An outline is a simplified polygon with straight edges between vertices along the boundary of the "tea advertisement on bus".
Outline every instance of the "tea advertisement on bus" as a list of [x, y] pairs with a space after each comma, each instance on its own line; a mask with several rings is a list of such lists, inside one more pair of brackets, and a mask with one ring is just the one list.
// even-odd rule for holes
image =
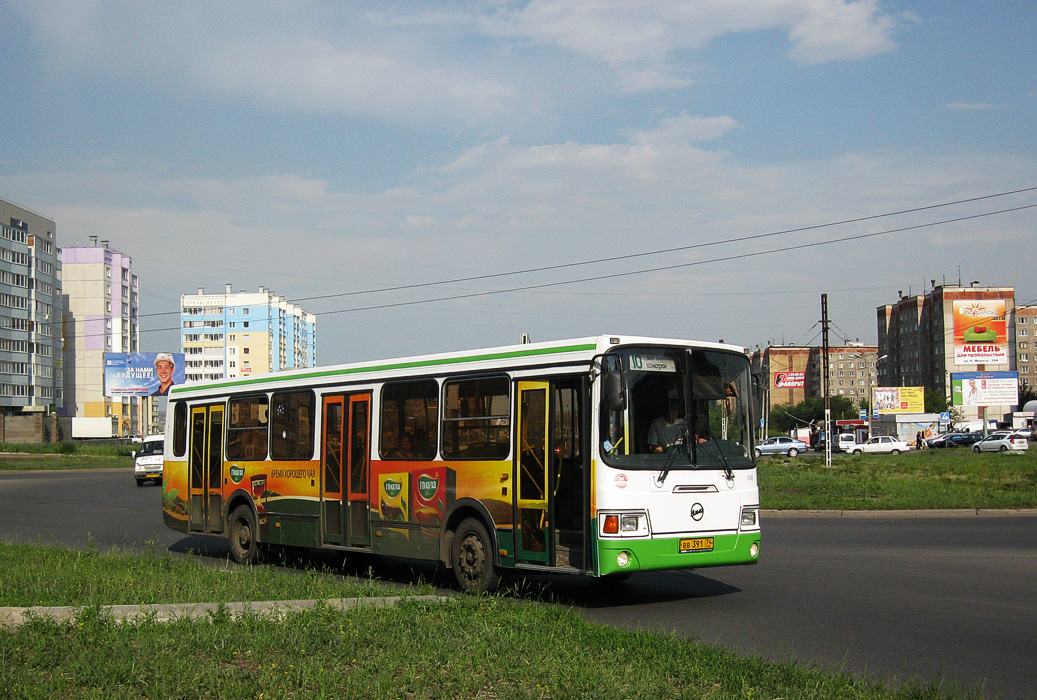
[[968, 372], [951, 374], [952, 393], [952, 405], [957, 406], [1004, 406], [1018, 404], [1018, 372]]
[[955, 365], [1003, 364], [1008, 362], [1008, 345], [1006, 311], [1006, 301], [1002, 299], [986, 300], [975, 299], [952, 301], [953, 318]]
[[185, 383], [184, 354], [160, 352], [158, 353], [105, 353], [105, 395], [110, 397], [129, 396], [166, 396], [170, 387]]

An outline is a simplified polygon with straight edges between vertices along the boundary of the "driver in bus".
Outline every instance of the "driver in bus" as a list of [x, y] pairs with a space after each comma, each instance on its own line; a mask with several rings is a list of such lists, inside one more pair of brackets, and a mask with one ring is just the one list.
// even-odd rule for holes
[[647, 437], [649, 451], [655, 453], [663, 453], [670, 447], [678, 443], [684, 432], [685, 428], [683, 416], [683, 402], [677, 399], [670, 399], [668, 413], [657, 417], [650, 425]]

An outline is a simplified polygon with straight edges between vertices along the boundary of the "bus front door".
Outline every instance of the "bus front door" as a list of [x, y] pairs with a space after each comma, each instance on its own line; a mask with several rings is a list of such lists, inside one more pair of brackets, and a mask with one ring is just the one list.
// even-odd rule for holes
[[194, 406], [191, 410], [191, 433], [189, 495], [190, 501], [189, 519], [191, 531], [220, 534], [225, 530], [221, 509], [222, 505], [222, 486], [224, 409], [222, 405]]
[[321, 463], [321, 493], [322, 537], [324, 543], [355, 546], [368, 546], [370, 542], [368, 527], [368, 509], [369, 439], [370, 425], [369, 416], [370, 394], [361, 394], [330, 396], [324, 397]]
[[549, 383], [520, 381], [518, 385], [518, 423], [517, 427], [518, 443], [516, 451], [516, 482], [515, 504], [517, 515], [515, 523], [515, 538], [518, 561], [525, 563], [551, 564], [549, 546], [552, 540], [549, 503], [548, 499], [551, 461], [548, 453], [549, 435]]

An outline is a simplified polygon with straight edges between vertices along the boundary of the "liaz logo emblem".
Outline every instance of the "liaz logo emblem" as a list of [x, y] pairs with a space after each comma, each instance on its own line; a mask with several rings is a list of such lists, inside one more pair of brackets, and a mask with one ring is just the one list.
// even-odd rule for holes
[[241, 482], [244, 477], [245, 472], [244, 468], [237, 465], [232, 465], [230, 469], [230, 476], [233, 483], [237, 484]]
[[402, 484], [403, 483], [391, 480], [386, 480], [383, 487], [386, 494], [389, 498], [394, 498], [398, 496], [402, 489]]
[[703, 518], [704, 514], [704, 507], [699, 503], [695, 503], [691, 508], [690, 514], [693, 520], [699, 521]]
[[430, 500], [438, 493], [439, 482], [438, 478], [422, 474], [424, 475], [419, 476], [417, 484], [418, 490], [423, 499]]

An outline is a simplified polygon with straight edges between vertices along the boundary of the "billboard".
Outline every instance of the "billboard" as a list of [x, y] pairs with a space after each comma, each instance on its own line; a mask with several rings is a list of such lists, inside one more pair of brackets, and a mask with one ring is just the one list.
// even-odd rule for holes
[[958, 365], [1003, 364], [1008, 362], [1008, 345], [1006, 311], [1006, 301], [1002, 299], [984, 300], [956, 300], [952, 302], [953, 327], [954, 331], [954, 362]]
[[996, 406], [1017, 404], [1019, 399], [1018, 392], [1018, 372], [968, 372], [951, 374], [952, 394], [952, 406]]
[[805, 372], [799, 371], [783, 371], [773, 373], [773, 387], [778, 389], [793, 388], [805, 388]]
[[105, 353], [105, 395], [109, 397], [128, 396], [165, 396], [172, 385], [185, 383], [184, 357], [183, 353]]
[[889, 387], [883, 388], [877, 387], [872, 389], [872, 409], [874, 414], [917, 413], [924, 413], [924, 389], [920, 387]]

